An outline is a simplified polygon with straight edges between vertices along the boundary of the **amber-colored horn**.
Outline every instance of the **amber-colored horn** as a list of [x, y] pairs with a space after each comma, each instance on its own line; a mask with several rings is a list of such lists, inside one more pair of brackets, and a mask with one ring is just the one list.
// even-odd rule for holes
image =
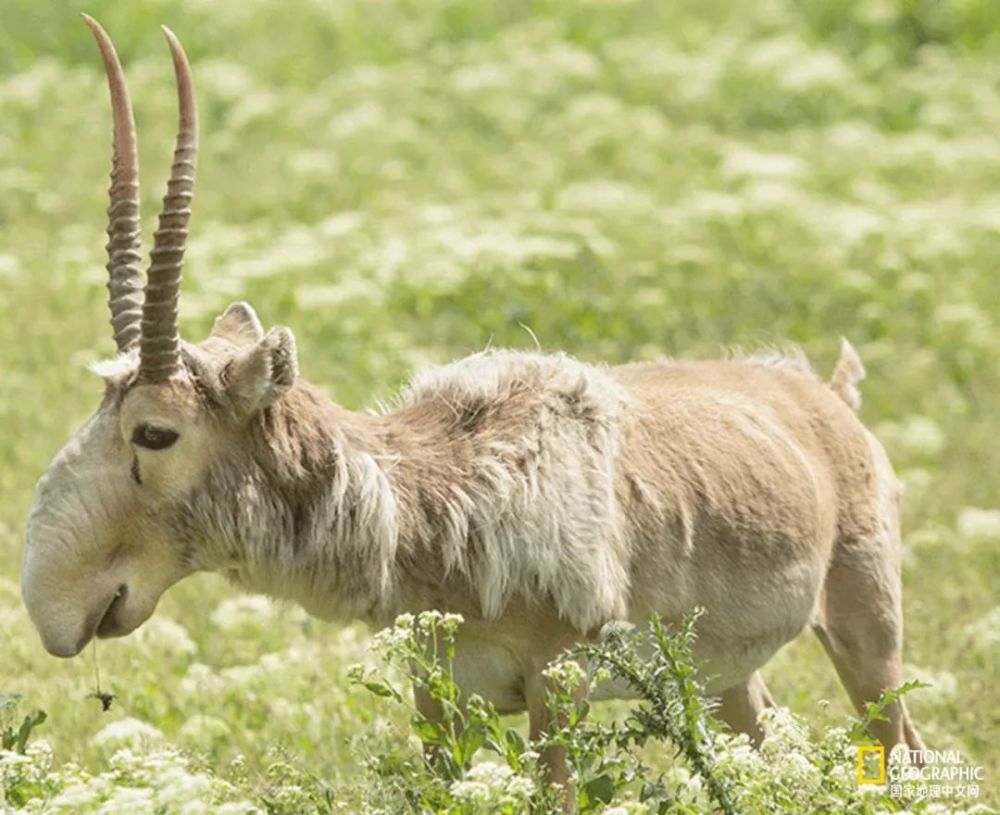
[[197, 111], [189, 63], [180, 42], [170, 30], [164, 27], [164, 32], [172, 55], [178, 92], [179, 126], [170, 178], [154, 239], [142, 310], [139, 377], [142, 382], [157, 383], [167, 381], [179, 368], [178, 298], [195, 180], [198, 141]]
[[143, 297], [142, 290], [139, 173], [135, 126], [132, 109], [122, 68], [111, 40], [102, 27], [91, 17], [83, 15], [99, 46], [107, 76], [113, 115], [113, 149], [107, 235], [109, 305], [114, 338], [120, 352], [126, 350], [139, 339]]

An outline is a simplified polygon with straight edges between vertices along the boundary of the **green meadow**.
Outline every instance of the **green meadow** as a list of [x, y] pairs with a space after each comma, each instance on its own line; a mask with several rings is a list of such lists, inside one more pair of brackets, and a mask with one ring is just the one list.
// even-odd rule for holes
[[[749, 4], [713, 0], [284, 0], [0, 1], [0, 731], [39, 709], [49, 716], [31, 735], [34, 765], [0, 752], [0, 812], [378, 812], [363, 802], [377, 745], [409, 745], [406, 716], [347, 680], [350, 665], [371, 661], [368, 631], [310, 620], [303, 611], [236, 594], [216, 575], [197, 576], [169, 590], [152, 621], [130, 638], [101, 643], [70, 662], [46, 655], [23, 608], [18, 582], [24, 526], [35, 483], [59, 448], [98, 405], [102, 383], [86, 366], [113, 354], [105, 291], [105, 215], [111, 124], [106, 84], [94, 43], [77, 12], [93, 14], [114, 38], [128, 75], [139, 133], [147, 250], [169, 165], [176, 120], [173, 78], [160, 23], [176, 31], [192, 60], [202, 118], [199, 176], [181, 303], [181, 334], [198, 341], [230, 301], [248, 299], [266, 325], [287, 324], [297, 337], [302, 373], [351, 409], [389, 401], [413, 370], [491, 346], [562, 349], [588, 361], [709, 357], [764, 346], [800, 345], [823, 377], [831, 371], [842, 334], [855, 345], [867, 369], [861, 416], [884, 442], [904, 483], [905, 676], [929, 685], [908, 695], [909, 710], [929, 747], [960, 750], [986, 773], [977, 798], [937, 799], [956, 811], [1000, 803], [1000, 69], [1000, 6], [987, 0], [766, 0]], [[853, 712], [830, 664], [813, 636], [804, 633], [762, 671], [776, 699], [817, 731]], [[92, 695], [98, 683], [116, 698], [107, 713]], [[605, 812], [646, 812], [637, 805], [613, 802]]]

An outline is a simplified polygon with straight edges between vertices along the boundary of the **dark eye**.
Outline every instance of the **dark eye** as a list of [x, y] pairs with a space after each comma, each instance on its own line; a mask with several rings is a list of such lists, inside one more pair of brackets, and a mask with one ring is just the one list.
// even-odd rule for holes
[[178, 433], [172, 430], [144, 423], [137, 426], [133, 432], [131, 440], [133, 444], [152, 450], [161, 450], [169, 447], [175, 443], [179, 437]]

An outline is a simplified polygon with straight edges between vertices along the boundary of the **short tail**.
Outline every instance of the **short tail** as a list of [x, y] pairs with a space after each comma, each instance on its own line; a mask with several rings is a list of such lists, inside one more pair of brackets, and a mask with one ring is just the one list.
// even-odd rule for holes
[[829, 383], [830, 388], [850, 407], [855, 411], [859, 409], [861, 402], [861, 396], [857, 385], [865, 376], [865, 370], [856, 352], [847, 339], [842, 337], [840, 355]]

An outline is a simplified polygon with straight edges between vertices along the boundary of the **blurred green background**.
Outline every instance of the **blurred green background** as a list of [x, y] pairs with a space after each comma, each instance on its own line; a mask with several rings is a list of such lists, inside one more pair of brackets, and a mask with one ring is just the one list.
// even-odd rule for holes
[[[355, 773], [350, 738], [382, 721], [344, 682], [343, 670], [364, 651], [363, 634], [235, 598], [214, 578], [197, 578], [170, 591], [146, 634], [101, 646], [102, 679], [119, 697], [110, 714], [85, 697], [94, 684], [91, 658], [61, 663], [44, 654], [21, 606], [17, 584], [23, 525], [36, 477], [99, 399], [100, 383], [84, 366], [113, 352], [105, 304], [104, 233], [111, 118], [96, 48], [77, 12], [94, 14], [112, 34], [127, 69], [139, 129], [147, 236], [158, 208], [175, 129], [175, 90], [159, 24], [172, 26], [192, 58], [202, 114], [200, 173], [182, 301], [182, 333], [197, 341], [230, 300], [249, 299], [267, 324], [287, 323], [298, 337], [303, 373], [351, 408], [390, 398], [415, 366], [446, 361], [490, 344], [567, 350], [587, 360], [713, 356], [732, 348], [794, 342], [827, 375], [843, 334], [855, 343], [868, 369], [862, 417], [884, 440], [905, 483], [906, 674], [934, 685], [911, 696], [910, 708], [929, 745], [961, 749], [988, 768], [984, 800], [1000, 804], [1000, 598], [1000, 398], [1000, 276], [1000, 7], [994, 2], [771, 0], [760, 2], [617, 0], [357, 0], [73, 2], [0, 0], [0, 691], [18, 692], [51, 715], [43, 730], [59, 761], [100, 769], [115, 744], [105, 725], [126, 717], [146, 722], [170, 742], [201, 752], [220, 773], [239, 752], [253, 764], [275, 745], [338, 783]], [[817, 643], [803, 636], [764, 670], [776, 698], [810, 717], [820, 697], [847, 711], [845, 697]]]

